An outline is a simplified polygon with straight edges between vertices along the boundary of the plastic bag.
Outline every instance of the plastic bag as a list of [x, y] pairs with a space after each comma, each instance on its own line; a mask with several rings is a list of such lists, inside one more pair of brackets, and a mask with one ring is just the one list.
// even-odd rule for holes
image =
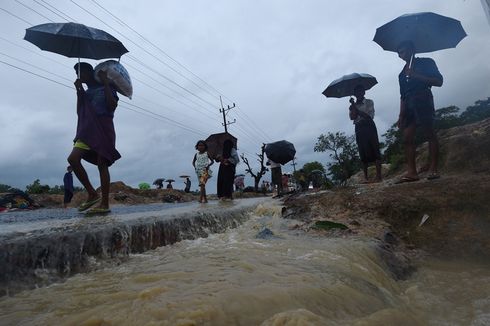
[[115, 87], [118, 92], [123, 95], [131, 99], [133, 91], [131, 80], [129, 74], [122, 64], [114, 60], [108, 60], [99, 64], [94, 68], [95, 78], [99, 83], [100, 81], [98, 76], [98, 72], [102, 70], [107, 72], [107, 77]]

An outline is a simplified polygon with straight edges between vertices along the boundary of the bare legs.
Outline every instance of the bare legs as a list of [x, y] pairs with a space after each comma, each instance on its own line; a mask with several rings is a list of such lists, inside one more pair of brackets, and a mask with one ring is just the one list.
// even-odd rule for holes
[[[372, 182], [381, 182], [382, 180], [382, 173], [381, 160], [379, 159], [378, 158], [375, 162], [376, 172], [376, 176], [374, 181]], [[363, 163], [365, 162], [362, 163], [363, 167], [363, 171], [366, 182], [369, 182], [368, 173], [368, 163]]]
[[[86, 171], [81, 163], [81, 160], [86, 152], [86, 150], [74, 147], [68, 158], [68, 161], [72, 167], [75, 174], [86, 190], [88, 194], [87, 201], [91, 201], [98, 198], [98, 194], [90, 182]], [[109, 208], [109, 199], [110, 177], [108, 166], [106, 160], [98, 156], [97, 164], [99, 172], [101, 184], [101, 194], [102, 192], [101, 201], [99, 207], [102, 208]]]
[[201, 184], [200, 187], [200, 198], [199, 202], [202, 203], [206, 203], [208, 202], [207, 199], [206, 193], [205, 184]]
[[[403, 130], [405, 152], [407, 163], [407, 172], [406, 177], [413, 178], [418, 178], [415, 159], [416, 157], [415, 134], [416, 128], [415, 124], [411, 124]], [[437, 137], [434, 130], [432, 126], [423, 128], [424, 137], [425, 136], [429, 143], [429, 158], [428, 171], [431, 173], [437, 173], [438, 157], [439, 147]]]

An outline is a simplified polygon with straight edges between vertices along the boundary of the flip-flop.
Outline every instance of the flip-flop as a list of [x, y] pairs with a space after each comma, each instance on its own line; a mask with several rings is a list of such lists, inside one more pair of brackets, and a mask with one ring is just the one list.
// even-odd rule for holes
[[441, 178], [439, 177], [441, 176], [437, 173], [433, 172], [434, 173], [430, 173], [427, 177], [427, 180], [433, 180]]
[[90, 201], [84, 202], [79, 206], [78, 211], [82, 212], [88, 209], [98, 202], [99, 202], [101, 198], [99, 197], [95, 199]]
[[110, 213], [112, 211], [108, 208], [104, 208], [96, 207], [97, 208], [93, 208], [85, 212], [86, 215], [101, 215]]
[[395, 184], [399, 184], [403, 183], [419, 181], [421, 179], [412, 177], [405, 176], [401, 178], [394, 183]]

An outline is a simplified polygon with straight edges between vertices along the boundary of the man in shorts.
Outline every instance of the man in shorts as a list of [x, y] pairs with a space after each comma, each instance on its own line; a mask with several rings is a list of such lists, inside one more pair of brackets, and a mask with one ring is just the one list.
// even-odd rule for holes
[[404, 139], [405, 153], [407, 161], [407, 172], [397, 183], [409, 182], [420, 180], [416, 167], [415, 157], [416, 153], [415, 138], [416, 128], [420, 126], [424, 136], [429, 141], [429, 164], [421, 170], [429, 172], [427, 179], [431, 180], [439, 178], [437, 168], [439, 147], [437, 137], [434, 128], [434, 121], [435, 111], [433, 97], [431, 90], [432, 86], [440, 87], [443, 83], [443, 79], [433, 59], [428, 58], [415, 58], [416, 49], [411, 41], [401, 42], [397, 50], [399, 58], [407, 62], [399, 75], [400, 96], [400, 113], [397, 125], [402, 130]]

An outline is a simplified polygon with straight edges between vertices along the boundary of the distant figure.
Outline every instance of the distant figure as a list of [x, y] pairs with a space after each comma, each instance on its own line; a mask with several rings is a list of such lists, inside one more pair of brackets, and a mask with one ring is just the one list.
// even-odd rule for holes
[[282, 182], [282, 173], [281, 164], [275, 162], [269, 159], [266, 165], [270, 165], [271, 171], [271, 181], [273, 189], [272, 191], [274, 191], [274, 187], [277, 187], [277, 195], [282, 195], [283, 191]]
[[171, 183], [172, 182], [168, 182], [167, 187], [166, 185], [166, 189], [173, 189], [173, 187]]
[[239, 158], [236, 150], [233, 146], [233, 142], [228, 139], [224, 141], [222, 155], [218, 159], [220, 163], [218, 174], [217, 187], [217, 195], [219, 199], [232, 199], [233, 189], [233, 185], [235, 174], [236, 165], [239, 163]]
[[244, 178], [241, 174], [240, 176], [235, 177], [234, 182], [235, 187], [235, 191], [243, 191], [244, 187]]
[[214, 162], [207, 152], [208, 146], [204, 140], [200, 140], [196, 143], [195, 148], [198, 152], [194, 156], [192, 163], [194, 167], [199, 181], [200, 192], [200, 196], [199, 203], [208, 203], [207, 199], [205, 186], [207, 181], [212, 174], [210, 167]]
[[163, 184], [164, 180], [162, 179], [158, 179], [154, 181], [153, 184], [154, 185], [156, 186], [156, 189], [161, 189], [163, 188]]
[[287, 193], [289, 190], [289, 178], [287, 174], [283, 174], [281, 178], [282, 185], [283, 191], [284, 189]]
[[370, 162], [375, 162], [376, 170], [376, 175], [375, 182], [380, 182], [382, 178], [381, 175], [381, 160], [379, 140], [376, 126], [373, 120], [375, 111], [373, 101], [364, 97], [365, 93], [365, 88], [361, 85], [357, 85], [354, 90], [355, 102], [352, 98], [350, 99], [349, 116], [355, 126], [356, 141], [358, 148], [360, 158], [362, 163], [364, 176], [367, 183], [368, 179], [368, 166]]
[[410, 182], [419, 180], [415, 158], [416, 154], [415, 139], [416, 127], [421, 127], [424, 137], [428, 140], [429, 146], [429, 163], [422, 167], [419, 172], [429, 171], [428, 180], [436, 179], [440, 177], [437, 170], [439, 146], [437, 137], [434, 128], [434, 121], [435, 111], [433, 97], [431, 90], [432, 86], [440, 87], [443, 83], [443, 79], [434, 60], [430, 58], [415, 58], [415, 49], [412, 42], [408, 41], [401, 43], [398, 47], [397, 51], [400, 58], [405, 61], [405, 66], [399, 75], [400, 97], [400, 112], [397, 124], [403, 133], [406, 159], [407, 161], [407, 173], [396, 183]]
[[184, 191], [185, 193], [189, 193], [190, 192], [191, 184], [191, 180], [187, 177], [184, 183], [185, 183], [185, 187]]
[[71, 201], [74, 193], [73, 178], [72, 172], [73, 170], [71, 166], [67, 166], [67, 171], [64, 176], [63, 180], [64, 190], [64, 194], [63, 207], [66, 208]]
[[[90, 210], [93, 214], [110, 212], [109, 205], [109, 194], [110, 180], [109, 167], [121, 157], [115, 146], [116, 136], [113, 121], [114, 112], [117, 106], [118, 98], [115, 88], [109, 83], [106, 72], [99, 71], [98, 76], [103, 83], [99, 84], [94, 77], [94, 70], [90, 64], [83, 62], [73, 66], [76, 72], [80, 67], [80, 78], [74, 82], [77, 93], [77, 112], [78, 118], [76, 134], [72, 151], [67, 160], [72, 167], [75, 174], [86, 190], [88, 194], [86, 201], [79, 206], [79, 211], [85, 211], [100, 201], [99, 206]], [[81, 163], [82, 159], [97, 166], [99, 171], [101, 187], [101, 199], [89, 180], [87, 173]], [[87, 84], [87, 90], [83, 88], [83, 83]]]

